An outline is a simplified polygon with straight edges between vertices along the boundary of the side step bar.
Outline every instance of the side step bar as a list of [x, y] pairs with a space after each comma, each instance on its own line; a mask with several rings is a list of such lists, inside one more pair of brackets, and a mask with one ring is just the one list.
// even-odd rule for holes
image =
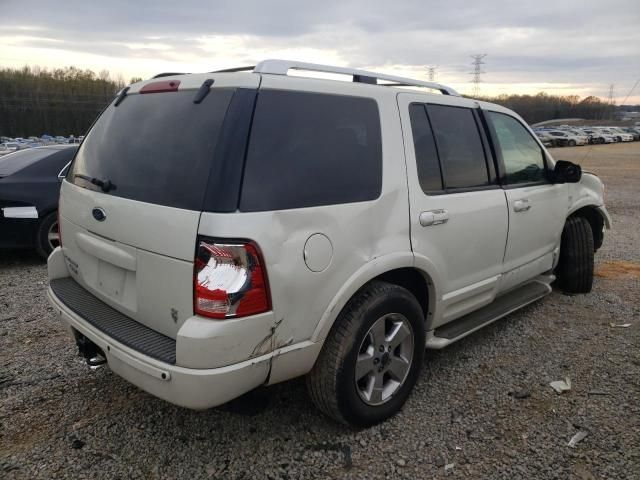
[[435, 329], [427, 334], [426, 348], [441, 349], [485, 326], [551, 293], [552, 289], [550, 283], [556, 278], [551, 275], [545, 275], [508, 292], [494, 300], [491, 304]]

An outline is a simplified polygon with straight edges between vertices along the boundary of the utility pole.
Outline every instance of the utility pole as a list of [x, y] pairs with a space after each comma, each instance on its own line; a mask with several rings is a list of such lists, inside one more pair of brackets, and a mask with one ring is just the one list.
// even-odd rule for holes
[[471, 63], [474, 67], [474, 71], [469, 73], [474, 76], [472, 81], [474, 85], [472, 97], [478, 97], [480, 92], [481, 74], [487, 73], [481, 67], [486, 63], [482, 60], [488, 55], [486, 54], [476, 54], [470, 56], [475, 60]]
[[435, 66], [429, 66], [427, 67], [428, 75], [428, 80], [432, 82], [436, 81], [437, 75], [436, 71], [438, 67], [437, 65]]

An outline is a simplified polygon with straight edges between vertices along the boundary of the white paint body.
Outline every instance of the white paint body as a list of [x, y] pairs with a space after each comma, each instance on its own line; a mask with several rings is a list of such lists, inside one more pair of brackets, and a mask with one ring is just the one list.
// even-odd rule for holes
[[[585, 205], [599, 206], [605, 217], [600, 180], [587, 175], [582, 183], [479, 191], [429, 197], [419, 187], [407, 106], [412, 101], [481, 108], [516, 115], [503, 107], [453, 96], [410, 92], [390, 87], [261, 73], [223, 73], [181, 76], [180, 89], [198, 89], [205, 78], [215, 78], [214, 89], [232, 86], [330, 93], [371, 98], [377, 102], [382, 130], [383, 178], [381, 195], [373, 201], [266, 212], [214, 213], [184, 210], [145, 203], [83, 189], [64, 180], [61, 188], [60, 219], [63, 246], [52, 253], [48, 263], [50, 279], [72, 276], [78, 283], [102, 301], [136, 321], [176, 340], [176, 365], [169, 365], [148, 357], [108, 337], [68, 309], [49, 288], [49, 298], [63, 321], [96, 343], [105, 353], [111, 369], [132, 383], [172, 403], [192, 408], [216, 406], [264, 383], [271, 384], [306, 374], [312, 367], [333, 324], [348, 300], [367, 282], [384, 273], [399, 268], [415, 268], [427, 279], [429, 304], [424, 328], [429, 331], [493, 301], [497, 295], [554, 268], [564, 221], [571, 212]], [[193, 262], [197, 234], [221, 238], [242, 238], [254, 240], [262, 250], [270, 287], [272, 310], [263, 314], [221, 321], [193, 315]], [[421, 211], [444, 209], [449, 213], [448, 223], [423, 228], [418, 220]], [[528, 212], [514, 213], [513, 203], [526, 197], [533, 206]], [[97, 205], [109, 213], [105, 222], [95, 222], [90, 212]], [[132, 85], [130, 92], [136, 93], [146, 82]]]

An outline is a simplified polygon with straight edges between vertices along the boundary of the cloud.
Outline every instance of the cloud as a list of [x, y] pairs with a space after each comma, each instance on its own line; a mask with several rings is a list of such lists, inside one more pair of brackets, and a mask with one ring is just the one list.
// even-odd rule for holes
[[[5, 25], [0, 28], [0, 61], [2, 65], [32, 63], [63, 58], [86, 62], [82, 67], [105, 65], [115, 72], [146, 76], [161, 70], [202, 71], [242, 64], [252, 64], [266, 57], [280, 57], [386, 70], [394, 68], [425, 78], [427, 65], [438, 65], [439, 79], [467, 89], [471, 67], [470, 53], [487, 53], [484, 79], [488, 90], [493, 85], [534, 89], [536, 84], [551, 89], [574, 85], [577, 90], [606, 96], [609, 84], [614, 83], [620, 96], [624, 96], [640, 74], [640, 10], [636, 0], [588, 1], [584, 0], [520, 2], [497, 0], [472, 3], [460, 0], [443, 2], [412, 0], [394, 2], [366, 0], [306, 2], [285, 0], [204, 2], [199, 0], [139, 2], [112, 0], [108, 2], [66, 1], [63, 7], [52, 9], [48, 0], [32, 0], [28, 9], [17, 0], [4, 0], [2, 10]], [[32, 12], [46, 12], [36, 16]]]

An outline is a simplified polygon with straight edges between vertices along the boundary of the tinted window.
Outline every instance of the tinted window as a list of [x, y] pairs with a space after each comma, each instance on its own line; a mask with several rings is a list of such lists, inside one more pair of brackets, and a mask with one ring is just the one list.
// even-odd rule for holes
[[429, 122], [424, 105], [418, 104], [412, 104], [409, 108], [418, 174], [420, 184], [424, 192], [443, 190], [439, 161], [433, 135]]
[[544, 159], [542, 149], [522, 124], [512, 117], [501, 113], [489, 112], [489, 116], [493, 124], [502, 156], [505, 170], [504, 182], [508, 184], [537, 182], [545, 180]]
[[427, 109], [431, 124], [434, 133], [443, 171], [445, 189], [466, 188], [489, 185], [489, 178], [484, 151], [479, 132], [472, 109], [437, 105], [429, 105]]
[[193, 104], [195, 91], [190, 90], [177, 92], [128, 95], [119, 106], [110, 105], [96, 122], [80, 147], [67, 179], [82, 187], [98, 190], [95, 186], [76, 175], [82, 175], [110, 181], [116, 186], [108, 194], [146, 202], [193, 210], [201, 210], [210, 169], [213, 163], [222, 160], [215, 157], [214, 153], [221, 128], [233, 91], [225, 89], [213, 89], [200, 104]]
[[312, 93], [267, 90], [259, 92], [247, 155], [240, 207], [244, 211], [275, 210], [364, 201], [377, 198], [381, 192], [382, 172], [382, 158], [379, 114], [376, 103], [373, 99]]
[[0, 177], [3, 177], [11, 175], [33, 164], [55, 152], [55, 150], [44, 148], [37, 148], [33, 149], [27, 149], [15, 152], [3, 157], [0, 157]]

